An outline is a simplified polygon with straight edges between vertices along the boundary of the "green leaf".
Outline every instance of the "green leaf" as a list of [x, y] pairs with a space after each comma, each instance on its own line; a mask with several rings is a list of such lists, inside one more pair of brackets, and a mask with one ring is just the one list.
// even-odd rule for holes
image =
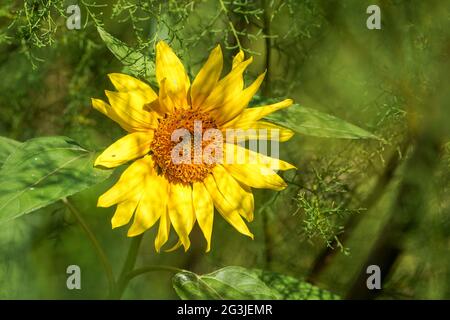
[[288, 108], [271, 114], [265, 117], [266, 120], [290, 129], [299, 134], [313, 136], [317, 137], [332, 138], [361, 139], [379, 139], [377, 136], [357, 126], [331, 115], [309, 108], [294, 104]]
[[0, 222], [16, 218], [50, 204], [73, 194], [104, 180], [111, 174], [111, 170], [94, 169], [93, 164], [95, 157], [95, 153], [85, 149], [68, 137], [44, 137], [29, 140], [23, 143], [9, 156], [0, 170]]
[[125, 67], [126, 71], [136, 77], [140, 76], [151, 81], [153, 79], [150, 79], [154, 74], [155, 67], [154, 62], [149, 59], [149, 57], [145, 56], [141, 53], [129, 47], [124, 43], [107, 32], [102, 28], [98, 26], [97, 30], [100, 36], [108, 48], [114, 55]]
[[281, 295], [282, 299], [289, 300], [335, 300], [340, 299], [339, 296], [326, 290], [322, 289], [302, 280], [299, 280], [293, 277], [273, 272], [255, 269], [252, 271], [268, 286], [277, 291]]
[[12, 139], [0, 136], [0, 168], [6, 160], [8, 156], [20, 146], [20, 142], [17, 141]]
[[318, 300], [338, 299], [338, 296], [292, 277], [257, 269], [248, 269], [241, 267], [233, 266], [229, 266], [205, 275], [198, 275], [188, 271], [184, 271], [176, 274], [173, 278], [173, 285], [176, 292], [181, 299], [195, 299], [199, 300], [208, 299], [269, 299], [274, 300], [278, 299], [301, 300], [305, 300], [309, 299]]

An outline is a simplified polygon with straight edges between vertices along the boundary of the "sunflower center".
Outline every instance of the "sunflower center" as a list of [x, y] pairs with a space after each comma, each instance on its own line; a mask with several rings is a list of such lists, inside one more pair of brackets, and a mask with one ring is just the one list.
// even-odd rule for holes
[[206, 113], [193, 110], [176, 110], [174, 113], [166, 115], [159, 123], [158, 127], [155, 131], [154, 137], [151, 143], [151, 148], [157, 168], [170, 182], [187, 184], [199, 181], [203, 181], [215, 166], [215, 162], [211, 160], [211, 155], [204, 153], [206, 147], [219, 142], [204, 139], [206, 130], [217, 129], [215, 121]]

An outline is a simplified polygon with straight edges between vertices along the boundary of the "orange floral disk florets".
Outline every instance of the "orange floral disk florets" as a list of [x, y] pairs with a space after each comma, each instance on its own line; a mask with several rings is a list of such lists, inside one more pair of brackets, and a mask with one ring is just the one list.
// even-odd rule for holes
[[[158, 171], [166, 177], [171, 183], [178, 183], [187, 184], [199, 181], [203, 181], [215, 166], [214, 162], [206, 160], [203, 151], [207, 145], [212, 141], [206, 141], [202, 138], [206, 130], [211, 129], [218, 129], [215, 121], [206, 113], [193, 110], [187, 110], [179, 109], [161, 119], [158, 127], [155, 131], [154, 137], [151, 143], [151, 149]], [[181, 163], [174, 163], [172, 150], [180, 143], [181, 139], [173, 139], [173, 133], [179, 129], [184, 129], [188, 131], [190, 135], [190, 141], [187, 141], [190, 149], [190, 159]], [[200, 161], [193, 159], [196, 154], [201, 154]], [[199, 130], [198, 124], [201, 124], [201, 130]], [[183, 143], [187, 143], [186, 142], [184, 136]]]

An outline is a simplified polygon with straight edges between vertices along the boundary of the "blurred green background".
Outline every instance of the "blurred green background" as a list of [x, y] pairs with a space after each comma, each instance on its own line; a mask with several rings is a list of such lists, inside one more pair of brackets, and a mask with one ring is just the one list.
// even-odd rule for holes
[[[103, 90], [113, 88], [106, 77], [109, 72], [127, 72], [102, 41], [95, 26], [102, 25], [106, 31], [153, 59], [155, 40], [166, 39], [178, 54], [191, 75], [195, 75], [213, 47], [221, 43], [228, 68], [239, 47], [256, 59], [247, 75], [250, 80], [267, 68], [268, 74], [259, 96], [270, 98], [292, 97], [299, 104], [337, 116], [376, 134], [383, 141], [331, 139], [297, 136], [281, 146], [281, 158], [295, 164], [299, 171], [284, 174], [290, 186], [282, 192], [255, 190], [255, 221], [249, 225], [255, 236], [254, 242], [239, 234], [217, 215], [215, 219], [211, 253], [205, 254], [205, 243], [197, 226], [192, 233], [193, 244], [188, 252], [156, 253], [153, 246], [154, 228], [145, 234], [137, 265], [170, 265], [203, 274], [230, 265], [268, 269], [304, 279], [347, 298], [422, 299], [450, 299], [450, 145], [449, 141], [450, 9], [446, 1], [276, 0], [171, 1], [103, 0], [93, 1], [7, 0], [0, 3], [0, 135], [21, 141], [37, 136], [66, 135], [94, 150], [101, 150], [123, 134], [123, 130], [90, 106], [90, 97], [103, 98]], [[59, 202], [0, 226], [0, 299], [105, 298], [107, 282], [91, 244], [63, 203]], [[111, 231], [110, 222], [114, 209], [95, 208], [98, 196], [113, 184], [123, 168], [119, 168], [107, 181], [71, 197], [71, 201], [83, 215], [105, 249], [117, 275], [125, 258], [130, 241], [126, 236], [126, 228]], [[152, 299], [178, 298], [171, 285], [171, 273], [154, 272], [133, 279], [123, 298]], [[383, 290], [373, 292], [366, 290], [366, 267], [371, 264], [380, 265], [383, 277]], [[66, 267], [72, 264], [81, 266], [82, 290], [67, 290], [66, 285]], [[68, 30], [65, 25], [66, 7], [77, 3], [81, 9], [81, 30]], [[368, 30], [366, 7], [375, 3], [381, 7], [381, 30]]]

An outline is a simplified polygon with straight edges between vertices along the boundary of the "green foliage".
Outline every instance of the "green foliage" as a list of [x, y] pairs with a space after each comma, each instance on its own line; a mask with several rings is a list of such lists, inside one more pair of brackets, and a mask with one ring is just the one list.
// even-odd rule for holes
[[276, 291], [271, 290], [266, 284], [250, 271], [240, 267], [233, 267], [229, 266], [205, 275], [200, 275], [187, 271], [180, 272], [173, 277], [173, 285], [178, 295], [183, 299], [277, 299], [279, 296]]
[[55, 0], [25, 0], [18, 4], [13, 1], [8, 1], [10, 2], [1, 8], [2, 14], [0, 15], [11, 21], [10, 22], [7, 29], [0, 33], [2, 41], [15, 46], [20, 46], [25, 54], [34, 66], [37, 61], [43, 60], [35, 56], [32, 49], [50, 46], [55, 44], [55, 36], [62, 22], [58, 19], [65, 16], [64, 8], [64, 2]]
[[294, 105], [288, 108], [266, 116], [266, 119], [270, 121], [290, 129], [299, 134], [328, 138], [364, 139], [376, 139], [377, 137], [371, 133], [354, 125], [335, 117], [313, 109], [294, 104]]
[[185, 299], [219, 299], [223, 300], [232, 299], [262, 299], [266, 300], [273, 299], [302, 300], [323, 300], [338, 299], [338, 296], [307, 283], [288, 276], [272, 272], [256, 269], [248, 269], [241, 267], [229, 266], [204, 275], [200, 275], [187, 271], [180, 272], [173, 277], [173, 285], [180, 298]]
[[63, 137], [46, 137], [32, 139], [21, 144], [7, 159], [0, 170], [0, 221], [2, 222], [19, 217], [80, 191], [104, 180], [110, 175], [110, 171], [101, 170], [93, 168], [93, 161], [95, 157], [95, 153], [85, 149], [69, 138]]
[[8, 156], [20, 146], [20, 142], [16, 141], [15, 140], [0, 136], [0, 168], [6, 160]]
[[97, 27], [98, 32], [104, 42], [108, 48], [115, 56], [126, 67], [125, 71], [130, 74], [136, 77], [142, 77], [155, 84], [155, 66], [154, 59], [151, 60], [148, 55], [144, 55], [130, 48], [123, 42], [115, 38], [107, 32], [101, 27]]
[[[259, 73], [268, 70], [259, 97], [252, 104], [265, 104], [268, 97], [290, 97], [299, 104], [267, 118], [296, 131], [294, 138], [280, 145], [281, 158], [294, 164], [299, 169], [280, 173], [290, 186], [280, 193], [255, 189], [255, 220], [248, 226], [255, 235], [254, 242], [242, 237], [218, 217], [214, 219], [213, 250], [205, 256], [198, 227], [192, 231], [191, 251], [155, 254], [150, 240], [155, 231], [148, 232], [137, 262], [153, 265], [164, 264], [190, 270], [215, 270], [218, 266], [243, 265], [252, 278], [261, 281], [259, 288], [267, 295], [278, 295], [289, 286], [285, 277], [272, 283], [254, 269], [276, 270], [311, 282], [345, 297], [370, 262], [375, 260], [373, 247], [381, 240], [390, 239], [375, 253], [394, 252], [389, 261], [393, 263], [378, 295], [382, 298], [450, 298], [449, 246], [450, 214], [450, 155], [442, 147], [449, 137], [448, 88], [449, 7], [439, 0], [378, 1], [382, 12], [382, 30], [367, 30], [365, 24], [367, 3], [353, 0], [254, 0], [94, 0], [69, 1], [45, 0], [7, 0], [0, 3], [0, 71], [5, 81], [0, 81], [0, 134], [19, 141], [41, 136], [69, 136], [92, 150], [109, 144], [124, 134], [122, 129], [90, 106], [90, 97], [101, 97], [110, 84], [106, 75], [111, 72], [124, 72], [146, 80], [157, 90], [153, 77], [154, 47], [159, 39], [167, 40], [181, 59], [192, 79], [214, 46], [220, 43], [224, 51], [224, 74], [229, 70], [232, 57], [241, 49], [255, 58], [246, 75], [246, 86]], [[0, 285], [2, 298], [104, 298], [104, 286], [101, 268], [90, 244], [59, 197], [59, 191], [47, 201], [58, 201], [32, 214], [0, 225]], [[109, 221], [114, 209], [96, 208], [97, 197], [111, 185], [110, 180], [71, 196], [71, 201], [92, 228], [114, 266], [122, 262], [127, 244], [125, 228], [111, 231]], [[154, 272], [141, 281], [133, 281], [125, 293], [126, 298], [176, 298], [168, 277]], [[440, 160], [437, 168], [401, 170], [413, 151], [424, 145], [440, 150], [430, 158]], [[83, 291], [67, 291], [64, 267], [75, 262], [83, 267]], [[66, 7], [77, 2], [81, 9], [82, 30], [68, 30], [65, 25]], [[22, 145], [0, 137], [0, 165]], [[197, 295], [210, 293], [188, 272], [186, 286]], [[420, 220], [402, 212], [401, 208], [412, 208], [417, 202]], [[2, 171], [0, 183], [23, 187]], [[94, 153], [89, 151], [84, 159], [89, 178]], [[403, 181], [413, 181], [418, 176], [422, 177], [413, 186], [398, 190]], [[70, 182], [64, 188], [69, 191], [88, 186]], [[5, 202], [4, 186], [0, 186], [0, 208]], [[404, 230], [390, 220], [398, 219], [408, 225]], [[28, 190], [23, 195], [25, 201], [36, 200]], [[6, 208], [0, 210], [0, 217], [16, 211]], [[303, 288], [297, 294], [308, 292], [306, 283]], [[31, 209], [47, 204], [36, 202]], [[19, 171], [16, 177], [29, 178]], [[397, 194], [405, 194], [401, 203]], [[176, 243], [173, 231], [170, 241]]]
[[341, 298], [332, 292], [322, 289], [303, 280], [299, 280], [293, 277], [274, 272], [263, 270], [253, 269], [252, 271], [270, 288], [278, 292], [281, 299], [290, 300], [337, 300]]

